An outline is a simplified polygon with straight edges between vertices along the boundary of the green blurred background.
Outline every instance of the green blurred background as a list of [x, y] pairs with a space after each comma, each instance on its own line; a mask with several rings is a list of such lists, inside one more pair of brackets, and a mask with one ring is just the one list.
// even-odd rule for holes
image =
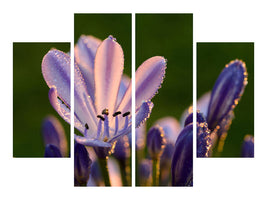
[[69, 133], [70, 127], [57, 113], [50, 104], [48, 97], [48, 93], [49, 89], [42, 75], [41, 68], [41, 63], [44, 56], [51, 48], [55, 48], [67, 52], [70, 50], [70, 43], [13, 43], [13, 157], [44, 157], [44, 148], [41, 131], [42, 120], [48, 115], [53, 115], [59, 119], [63, 126], [69, 143], [70, 134]]
[[123, 50], [124, 54], [124, 74], [127, 74], [130, 78], [131, 74], [131, 31], [132, 33], [131, 24], [131, 14], [74, 14], [74, 42], [76, 43], [81, 35], [91, 35], [102, 40], [106, 39], [110, 35], [116, 38], [118, 43], [120, 44]]
[[154, 107], [151, 115], [147, 122], [147, 129], [149, 129], [155, 121], [163, 117], [172, 116], [179, 120], [183, 112], [192, 104], [193, 86], [193, 14], [136, 14], [136, 65], [137, 67], [143, 63], [147, 59], [154, 56], [163, 56], [168, 60], [167, 64], [166, 75], [162, 85], [162, 87], [152, 100]]
[[201, 97], [205, 92], [212, 90], [214, 84], [221, 71], [222, 71], [226, 64], [235, 59], [239, 59], [243, 60], [246, 64], [247, 69], [248, 73], [248, 84], [245, 89], [244, 93], [239, 103], [235, 109], [234, 108], [235, 117], [233, 120], [225, 142], [224, 149], [221, 155], [223, 157], [240, 157], [241, 147], [243, 139], [246, 134], [254, 134], [254, 43], [197, 43], [197, 98]]

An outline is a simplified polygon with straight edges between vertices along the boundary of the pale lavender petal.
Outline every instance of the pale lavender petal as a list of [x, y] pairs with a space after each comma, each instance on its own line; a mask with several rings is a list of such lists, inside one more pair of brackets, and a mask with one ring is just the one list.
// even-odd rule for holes
[[[69, 107], [65, 105], [62, 101], [58, 99], [57, 89], [54, 86], [50, 88], [49, 93], [49, 99], [52, 106], [65, 121], [70, 124], [70, 111]], [[74, 119], [75, 127], [82, 132], [84, 128], [84, 127], [79, 119], [77, 119], [76, 115], [74, 115]]]
[[165, 117], [156, 121], [153, 126], [158, 125], [162, 127], [164, 131], [167, 142], [170, 143], [175, 144], [175, 142], [181, 130], [180, 124], [179, 124], [178, 120], [177, 120], [173, 117]]
[[208, 108], [210, 100], [211, 92], [209, 92], [211, 91], [207, 92], [200, 97], [197, 102], [197, 110], [201, 111], [199, 112], [203, 114], [206, 119], [207, 116]]
[[121, 47], [115, 40], [112, 36], [110, 36], [102, 42], [97, 51], [95, 59], [95, 67], [94, 71], [95, 79], [95, 105], [97, 114], [101, 114], [104, 109], [108, 108], [111, 118], [114, 111], [115, 107], [121, 79], [123, 71], [124, 63], [124, 58], [123, 51]]
[[43, 76], [46, 82], [50, 89], [53, 85], [57, 88], [57, 92], [61, 99], [68, 105], [70, 105], [70, 56], [63, 52], [55, 49], [54, 50], [50, 50], [44, 57], [42, 63], [42, 70]]
[[86, 146], [99, 147], [111, 147], [112, 145], [110, 143], [106, 142], [96, 139], [88, 138], [89, 137], [84, 137], [76, 135], [74, 135], [74, 138], [76, 142], [82, 144]]
[[[140, 107], [143, 101], [151, 100], [161, 86], [165, 73], [166, 65], [166, 61], [163, 57], [157, 56], [155, 56], [145, 61], [137, 70], [135, 74], [135, 83], [136, 99], [135, 101], [137, 110]], [[131, 97], [132, 99], [131, 93], [132, 89], [131, 84], [130, 84], [122, 100], [122, 101], [117, 110], [122, 110], [124, 111], [131, 110]]]
[[101, 43], [101, 40], [92, 36], [88, 36], [82, 35], [79, 39], [77, 45], [75, 45], [74, 53], [75, 57], [75, 60], [79, 66], [84, 78], [85, 84], [86, 82], [88, 92], [94, 102], [94, 64], [96, 52], [98, 47]]
[[75, 62], [74, 67], [74, 113], [76, 113], [84, 127], [86, 123], [89, 127], [89, 130], [90, 134], [96, 134], [97, 126], [97, 114], [96, 114], [92, 99], [91, 98], [87, 91], [87, 88], [85, 83], [81, 72], [77, 64]]
[[154, 105], [151, 101], [146, 101], [144, 102], [143, 102], [139, 110], [137, 111], [135, 119], [135, 126], [138, 127], [140, 126], [149, 118], [152, 111], [152, 109]]
[[129, 85], [131, 81], [131, 80], [127, 75], [123, 75], [121, 81], [119, 89], [119, 91], [117, 99], [116, 107], [120, 105], [119, 104], [122, 100], [123, 96], [124, 96]]

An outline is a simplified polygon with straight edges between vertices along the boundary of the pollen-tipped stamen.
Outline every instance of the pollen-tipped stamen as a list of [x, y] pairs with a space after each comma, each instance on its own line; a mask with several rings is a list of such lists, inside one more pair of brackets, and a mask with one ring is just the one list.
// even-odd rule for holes
[[108, 113], [109, 115], [108, 109], [105, 108], [102, 112], [103, 116], [104, 114], [104, 120], [105, 118], [104, 123], [104, 133], [103, 138], [107, 137], [108, 139], [109, 137], [109, 126]]
[[100, 137], [100, 136], [102, 129], [102, 121], [105, 121], [103, 120], [104, 118], [100, 115], [97, 116], [99, 119], [97, 130], [97, 139], [101, 138]]

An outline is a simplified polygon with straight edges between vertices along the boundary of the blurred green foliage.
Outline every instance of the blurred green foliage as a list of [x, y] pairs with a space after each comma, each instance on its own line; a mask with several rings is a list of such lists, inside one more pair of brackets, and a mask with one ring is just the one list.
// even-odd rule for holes
[[147, 128], [151, 127], [154, 122], [160, 118], [168, 116], [172, 116], [179, 120], [180, 120], [181, 114], [192, 104], [193, 90], [193, 14], [136, 14], [136, 65], [137, 67], [143, 63], [147, 59], [154, 56], [164, 56], [167, 60], [167, 68], [165, 77], [162, 86], [159, 90], [158, 93], [152, 100], [154, 107], [151, 115], [147, 122]]
[[44, 56], [51, 48], [55, 48], [65, 52], [70, 51], [70, 43], [13, 43], [13, 157], [44, 157], [44, 148], [41, 131], [42, 120], [48, 115], [53, 115], [59, 119], [63, 126], [69, 143], [70, 133], [70, 127], [57, 113], [50, 104], [48, 97], [48, 93], [49, 89], [42, 75], [41, 68], [41, 63]]
[[223, 157], [240, 157], [241, 150], [241, 146], [243, 139], [246, 134], [250, 134], [254, 135], [254, 43], [197, 43], [197, 98], [201, 97], [206, 91], [211, 91], [216, 80], [226, 64], [235, 59], [239, 59], [245, 62], [247, 67], [248, 75], [248, 84], [245, 89], [244, 93], [239, 103], [234, 110], [235, 116], [233, 120], [225, 142], [224, 149], [221, 155]]

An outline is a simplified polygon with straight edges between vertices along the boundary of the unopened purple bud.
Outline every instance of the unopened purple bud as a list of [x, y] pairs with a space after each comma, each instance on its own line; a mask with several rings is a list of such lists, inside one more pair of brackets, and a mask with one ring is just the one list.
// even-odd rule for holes
[[243, 144], [242, 145], [242, 149], [241, 156], [244, 157], [252, 157], [253, 159], [254, 155], [254, 137], [251, 135], [246, 135], [244, 138]]
[[90, 173], [91, 167], [92, 162], [89, 156], [88, 152], [84, 146], [78, 143], [76, 143], [74, 149], [74, 170], [75, 186], [86, 186], [87, 182], [88, 182]]
[[[199, 112], [197, 112], [197, 120], [196, 120], [198, 123], [202, 123], [207, 121], [206, 120], [203, 114]], [[191, 123], [193, 123], [193, 113], [190, 113], [185, 120], [184, 127]]]
[[163, 129], [159, 126], [158, 125], [151, 127], [149, 131], [148, 130], [147, 139], [147, 147], [149, 154], [150, 155], [152, 159], [158, 159], [161, 155], [162, 154], [165, 147], [166, 141]]
[[208, 157], [210, 148], [211, 147], [211, 143], [210, 130], [208, 128], [207, 123], [203, 122], [205, 123], [197, 123], [197, 157]]
[[247, 73], [245, 63], [239, 60], [234, 60], [227, 65], [220, 74], [213, 88], [212, 92], [209, 106], [208, 110], [207, 119], [209, 129], [213, 130], [216, 126], [220, 124], [222, 120], [226, 117], [231, 110], [233, 110], [238, 103], [243, 93], [245, 87], [247, 83]]
[[160, 163], [160, 185], [165, 186], [169, 184], [169, 180], [171, 169], [171, 164], [174, 151], [174, 144], [170, 143], [167, 143], [165, 146], [165, 148], [162, 155], [161, 154]]
[[171, 165], [172, 185], [175, 186], [192, 186], [193, 182], [193, 125], [192, 123], [183, 128], [177, 139]]
[[121, 161], [123, 161], [127, 160], [130, 156], [130, 150], [129, 139], [127, 135], [126, 135], [122, 137], [116, 142], [113, 155], [114, 155], [114, 157]]
[[152, 182], [152, 164], [151, 160], [147, 159], [143, 159], [145, 160], [141, 160], [141, 162], [140, 162], [138, 167], [138, 171], [140, 186], [150, 186]]
[[42, 130], [43, 138], [45, 146], [48, 144], [52, 144], [58, 148], [63, 156], [67, 156], [67, 142], [64, 129], [63, 127], [57, 118], [53, 116], [47, 116], [43, 121], [42, 126]]
[[59, 149], [58, 148], [58, 147], [52, 144], [47, 144], [45, 148], [45, 152], [44, 157], [62, 157], [62, 156]]

